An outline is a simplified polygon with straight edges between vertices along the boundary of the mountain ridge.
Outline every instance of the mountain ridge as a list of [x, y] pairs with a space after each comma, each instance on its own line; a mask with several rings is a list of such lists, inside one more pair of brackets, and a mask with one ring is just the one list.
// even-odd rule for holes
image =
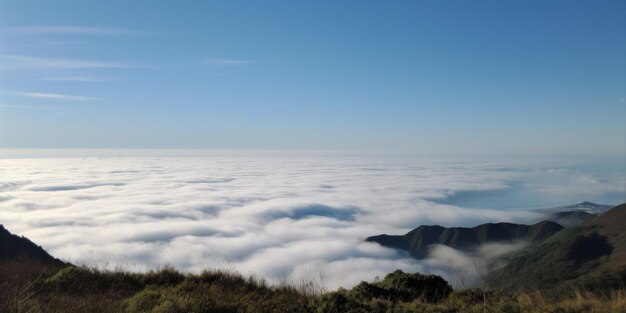
[[440, 244], [448, 246], [452, 248], [468, 251], [475, 248], [484, 243], [499, 242], [510, 242], [522, 240], [526, 240], [532, 242], [540, 242], [564, 228], [560, 224], [550, 221], [543, 221], [532, 225], [508, 223], [488, 223], [469, 228], [467, 227], [454, 227], [448, 228], [437, 225], [423, 225], [416, 228], [403, 235], [388, 235], [384, 234], [375, 236], [367, 237], [364, 241], [371, 242], [375, 242], [383, 246], [407, 251], [413, 257], [419, 259], [425, 258], [428, 254], [430, 246], [436, 244]]
[[[575, 286], [592, 289], [602, 288], [606, 289], [626, 287], [626, 202], [613, 208], [607, 212], [580, 225], [561, 231], [545, 241], [517, 252], [505, 266], [487, 275], [486, 279], [493, 288], [514, 288], [527, 290], [538, 289], [557, 289]], [[515, 286], [507, 286], [511, 282], [515, 282]]]

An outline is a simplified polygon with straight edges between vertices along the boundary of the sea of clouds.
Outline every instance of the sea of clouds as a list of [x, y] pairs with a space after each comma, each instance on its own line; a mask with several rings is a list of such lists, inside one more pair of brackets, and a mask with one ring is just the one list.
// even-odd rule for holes
[[[258, 157], [245, 155], [206, 157], [44, 158], [0, 159], [0, 220], [11, 232], [26, 236], [55, 256], [71, 262], [99, 266], [121, 266], [131, 270], [153, 269], [169, 264], [185, 271], [219, 268], [230, 269], [267, 278], [271, 282], [313, 280], [327, 288], [349, 287], [362, 280], [372, 280], [396, 269], [441, 274], [457, 286], [475, 278], [481, 267], [493, 265], [503, 253], [523, 247], [524, 243], [486, 245], [471, 254], [440, 246], [434, 247], [428, 259], [418, 261], [403, 253], [363, 241], [366, 237], [383, 233], [402, 234], [422, 224], [438, 224], [446, 226], [473, 226], [487, 222], [507, 221], [527, 223], [538, 221], [542, 216], [528, 209], [599, 199], [622, 199], [626, 191], [626, 179], [622, 172], [590, 170], [573, 163], [539, 160], [454, 159], [324, 156], [280, 156]], [[494, 209], [489, 200], [510, 205]]]

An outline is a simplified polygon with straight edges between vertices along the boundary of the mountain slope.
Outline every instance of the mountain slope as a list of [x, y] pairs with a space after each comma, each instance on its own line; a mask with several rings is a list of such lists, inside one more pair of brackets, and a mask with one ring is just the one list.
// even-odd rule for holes
[[562, 229], [562, 226], [554, 222], [545, 221], [532, 225], [527, 225], [508, 223], [492, 223], [484, 224], [471, 228], [458, 227], [448, 228], [436, 225], [432, 226], [421, 226], [411, 231], [404, 235], [387, 235], [385, 234], [366, 238], [366, 241], [378, 243], [386, 247], [399, 249], [407, 251], [414, 257], [420, 259], [426, 257], [430, 246], [434, 244], [442, 244], [456, 249], [465, 250], [471, 250], [482, 244], [490, 242], [508, 242], [520, 240], [527, 240], [533, 242], [540, 242], [551, 236]]
[[537, 245], [531, 246], [517, 253], [506, 266], [488, 275], [487, 280], [490, 286], [511, 289], [556, 289], [576, 286], [588, 289], [598, 289], [623, 288], [626, 284], [626, 204], [622, 204], [602, 215], [576, 227], [566, 229], [543, 242]]
[[0, 224], [0, 261], [10, 261], [23, 260], [36, 261], [51, 265], [61, 266], [66, 264], [60, 260], [55, 258], [50, 255], [42, 248], [31, 241], [29, 239], [12, 234]]
[[590, 213], [583, 211], [562, 211], [556, 212], [551, 214], [546, 220], [553, 221], [565, 227], [570, 227], [579, 225], [596, 218], [600, 214]]

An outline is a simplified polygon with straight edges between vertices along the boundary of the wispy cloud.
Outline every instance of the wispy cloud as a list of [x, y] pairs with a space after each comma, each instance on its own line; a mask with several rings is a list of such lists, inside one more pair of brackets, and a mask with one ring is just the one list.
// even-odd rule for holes
[[39, 110], [52, 111], [57, 113], [66, 114], [70, 112], [71, 112], [71, 110], [65, 107], [58, 107], [48, 106], [34, 105], [12, 104], [0, 104], [0, 108], [7, 109], [18, 109], [35, 110]]
[[114, 80], [114, 78], [106, 77], [99, 77], [79, 76], [56, 76], [52, 77], [45, 77], [40, 80], [49, 81], [65, 81], [86, 82], [98, 82], [109, 81]]
[[118, 28], [97, 27], [75, 26], [64, 26], [42, 25], [30, 25], [28, 26], [22, 26], [5, 28], [1, 30], [2, 33], [11, 34], [63, 34], [78, 35], [82, 34], [87, 35], [141, 35], [152, 34], [153, 32], [139, 30]]
[[90, 97], [70, 95], [53, 93], [31, 92], [15, 92], [14, 95], [33, 98], [46, 99], [55, 100], [78, 101], [85, 101], [96, 100], [96, 98]]
[[201, 63], [207, 65], [244, 65], [248, 64], [253, 63], [251, 60], [237, 59], [215, 58], [206, 58], [202, 59]]
[[89, 60], [69, 59], [44, 58], [10, 54], [0, 54], [0, 61], [6, 61], [1, 63], [2, 68], [22, 68], [45, 69], [83, 69], [106, 68], [119, 68], [138, 67], [134, 65], [123, 63]]

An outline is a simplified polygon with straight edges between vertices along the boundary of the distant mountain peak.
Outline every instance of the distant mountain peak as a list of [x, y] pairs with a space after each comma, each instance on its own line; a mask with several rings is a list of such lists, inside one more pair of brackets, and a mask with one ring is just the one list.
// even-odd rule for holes
[[581, 211], [592, 214], [601, 214], [613, 208], [613, 205], [599, 204], [587, 201], [584, 201], [580, 203], [562, 206], [536, 210], [537, 212], [544, 213], [549, 213], [547, 214], [570, 211]]
[[578, 204], [580, 206], [597, 206], [599, 205], [591, 202], [585, 201]]

